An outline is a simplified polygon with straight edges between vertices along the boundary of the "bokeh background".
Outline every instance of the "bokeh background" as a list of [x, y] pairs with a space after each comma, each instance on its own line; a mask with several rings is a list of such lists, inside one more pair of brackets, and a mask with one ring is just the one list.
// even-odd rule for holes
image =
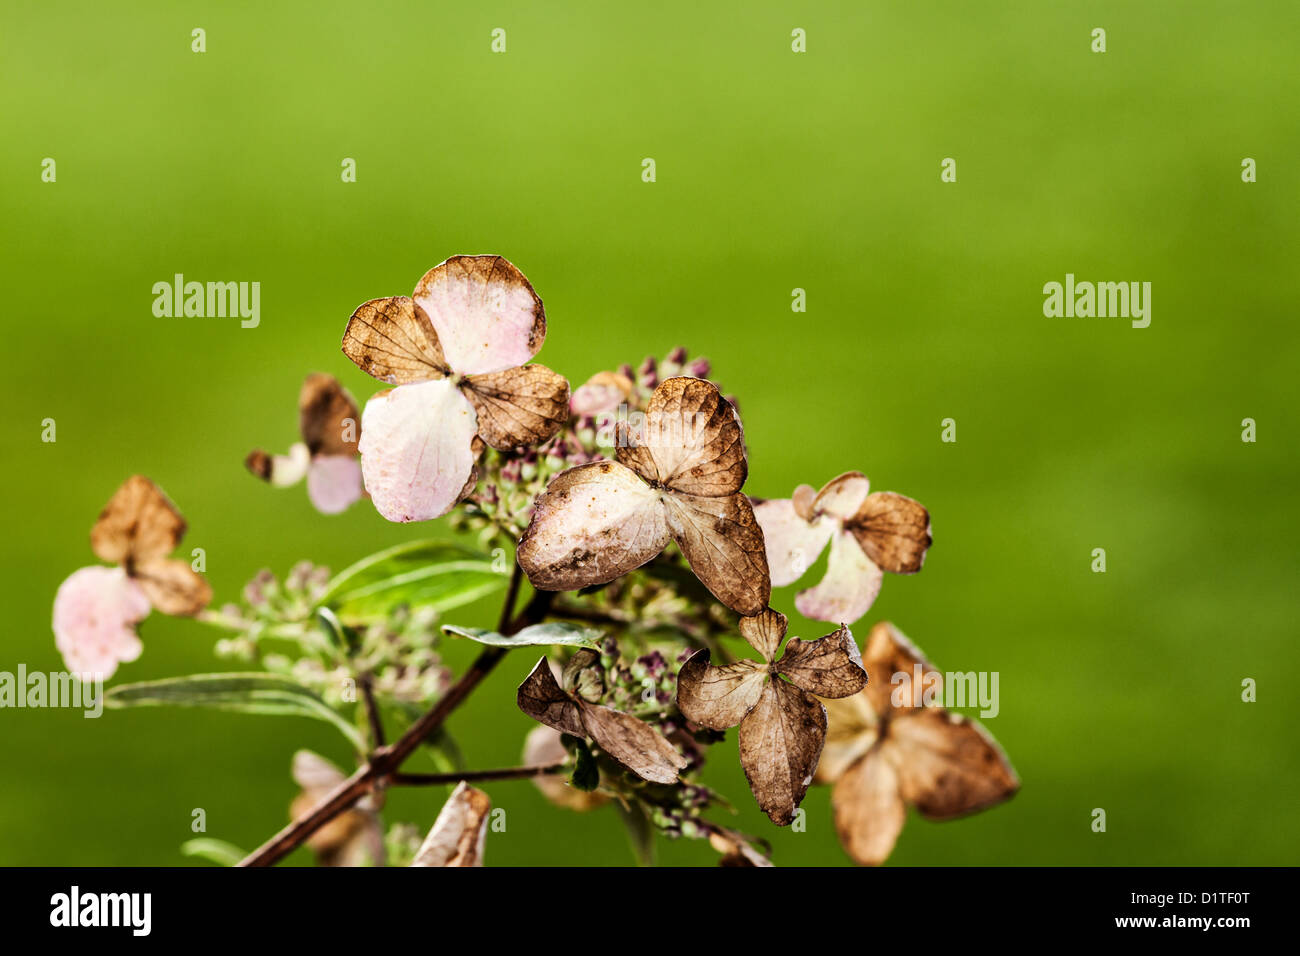
[[[1297, 862], [1297, 538], [1297, 186], [1300, 5], [1278, 2], [717, 3], [312, 3], [6, 3], [0, 30], [5, 387], [1, 670], [61, 668], [49, 624], [52, 595], [67, 573], [92, 561], [87, 530], [110, 493], [133, 471], [153, 476], [183, 508], [221, 602], [264, 566], [281, 573], [302, 557], [340, 568], [373, 549], [438, 532], [438, 526], [389, 526], [364, 504], [329, 520], [313, 513], [302, 489], [275, 492], [245, 474], [240, 460], [251, 447], [284, 448], [294, 439], [296, 390], [307, 371], [331, 371], [361, 397], [376, 389], [337, 348], [349, 312], [366, 297], [407, 292], [426, 269], [455, 252], [501, 252], [521, 267], [545, 299], [551, 330], [539, 359], [573, 379], [682, 344], [711, 357], [722, 388], [738, 396], [751, 453], [750, 493], [772, 498], [854, 467], [931, 508], [936, 541], [921, 575], [889, 579], [868, 619], [893, 619], [945, 670], [999, 671], [1002, 713], [989, 723], [1024, 779], [1012, 803], [959, 823], [908, 822], [891, 864], [1280, 864]], [[345, 760], [346, 748], [325, 724], [194, 711], [112, 712], [93, 722], [72, 711], [0, 711], [0, 864], [181, 864], [193, 807], [207, 810], [208, 835], [251, 848], [286, 822], [291, 752], [304, 745]], [[614, 811], [578, 816], [550, 808], [527, 781], [488, 785], [509, 826], [487, 844], [490, 864], [631, 863]], [[777, 831], [752, 804], [730, 740], [715, 750], [706, 778], [737, 803], [735, 825], [771, 838], [778, 864], [843, 865], [823, 788], [807, 797], [808, 832]], [[529, 661], [509, 658], [449, 724], [474, 767], [514, 764], [530, 722], [512, 704]], [[245, 331], [235, 319], [155, 319], [150, 286], [179, 272], [192, 279], [261, 281], [262, 325]], [[1041, 286], [1069, 271], [1082, 279], [1152, 281], [1153, 322], [1043, 318]], [[154, 614], [142, 628], [147, 650], [116, 681], [216, 669], [211, 629]], [[431, 823], [442, 794], [399, 792], [395, 816]], [[705, 844], [661, 844], [666, 863], [713, 863]], [[456, 624], [492, 624], [494, 603], [456, 611]], [[1258, 183], [1241, 182], [1242, 157], [1258, 160]], [[958, 182], [940, 183], [942, 158], [957, 159]], [[1108, 52], [1090, 52], [1092, 28], [1108, 30]], [[42, 158], [57, 159], [57, 183], [40, 182]], [[340, 182], [342, 158], [356, 158], [358, 182]], [[507, 53], [489, 52], [494, 27], [507, 29]], [[1240, 701], [1244, 677], [1258, 680], [1258, 703]], [[207, 30], [207, 53], [190, 52], [192, 28]], [[807, 290], [807, 314], [791, 314], [793, 288]], [[958, 442], [940, 442], [942, 419], [956, 419]], [[1108, 572], [1089, 571], [1095, 547], [1107, 549]], [[57, 419], [57, 443], [39, 441], [45, 417]], [[657, 183], [641, 182], [642, 158], [657, 160]], [[807, 53], [790, 52], [794, 27], [807, 30]], [[1258, 442], [1240, 441], [1244, 417], [1258, 422]], [[454, 645], [447, 655], [459, 669], [475, 648]], [[1108, 811], [1107, 833], [1090, 830], [1095, 807]], [[794, 618], [792, 632], [815, 637], [820, 626]], [[772, 602], [793, 614], [793, 587]]]

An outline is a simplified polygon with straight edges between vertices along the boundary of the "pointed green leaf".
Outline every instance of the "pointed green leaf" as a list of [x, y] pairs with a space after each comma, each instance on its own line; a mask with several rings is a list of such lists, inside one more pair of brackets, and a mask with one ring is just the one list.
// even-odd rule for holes
[[129, 707], [154, 706], [205, 707], [244, 713], [309, 717], [333, 724], [360, 750], [364, 750], [364, 743], [357, 729], [331, 708], [310, 689], [286, 677], [255, 672], [247, 673], [204, 674], [119, 685], [104, 692], [105, 707], [117, 709]]
[[512, 635], [503, 635], [496, 631], [445, 624], [442, 629], [445, 633], [467, 638], [483, 644], [505, 648], [554, 645], [599, 649], [602, 633], [597, 629], [583, 627], [565, 622], [556, 621], [529, 626]]

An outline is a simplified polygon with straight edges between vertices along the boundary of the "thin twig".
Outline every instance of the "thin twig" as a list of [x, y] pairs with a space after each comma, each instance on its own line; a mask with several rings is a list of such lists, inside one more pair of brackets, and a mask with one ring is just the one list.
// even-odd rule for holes
[[372, 749], [382, 748], [385, 744], [385, 735], [380, 713], [373, 691], [373, 680], [371, 674], [364, 674], [359, 681], [362, 692], [364, 705], [371, 732], [372, 742]]
[[558, 773], [565, 769], [566, 763], [562, 761], [553, 764], [473, 771], [457, 773], [423, 774], [414, 774], [394, 773], [389, 778], [389, 784], [396, 786], [424, 786], [453, 784], [463, 781], [471, 782], [500, 780], [523, 779]]

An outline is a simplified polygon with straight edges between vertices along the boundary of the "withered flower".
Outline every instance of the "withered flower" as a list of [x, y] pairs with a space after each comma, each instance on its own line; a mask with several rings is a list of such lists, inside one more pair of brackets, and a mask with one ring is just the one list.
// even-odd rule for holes
[[[385, 860], [383, 831], [376, 810], [376, 797], [372, 795], [364, 798], [353, 807], [330, 820], [307, 839], [307, 846], [312, 850], [321, 866], [334, 867], [383, 866]], [[329, 760], [305, 748], [294, 753], [291, 775], [302, 791], [291, 804], [290, 815], [295, 819], [314, 808], [332, 790], [345, 779], [344, 773]]]
[[489, 795], [461, 780], [445, 804], [410, 866], [415, 867], [482, 867], [486, 832], [491, 809], [491, 801]]
[[272, 455], [258, 448], [248, 455], [244, 462], [251, 473], [277, 487], [291, 486], [306, 478], [309, 498], [317, 510], [324, 514], [341, 513], [363, 495], [361, 467], [358, 458], [360, 415], [355, 400], [333, 376], [314, 372], [305, 379], [299, 394], [299, 429], [302, 440], [294, 444], [286, 455]]
[[696, 652], [683, 666], [678, 677], [677, 705], [686, 718], [709, 729], [722, 730], [739, 725], [739, 756], [755, 799], [775, 824], [788, 826], [811, 781], [823, 748], [827, 726], [826, 710], [818, 698], [840, 698], [856, 694], [868, 684], [851, 632], [845, 625], [823, 638], [806, 642], [797, 637], [790, 638], [780, 659], [776, 656], [787, 629], [787, 617], [768, 608], [756, 616], [741, 618], [740, 633], [763, 657], [762, 663], [747, 659], [713, 667], [707, 649]]
[[861, 865], [878, 865], [888, 857], [904, 824], [907, 804], [915, 807], [929, 820], [948, 820], [991, 807], [1012, 797], [1019, 788], [1019, 779], [998, 744], [977, 722], [924, 703], [924, 695], [939, 693], [943, 679], [921, 652], [888, 622], [873, 626], [864, 654], [864, 664], [872, 683], [861, 693], [847, 699], [826, 701], [830, 722], [826, 746], [817, 774], [818, 783], [833, 783], [832, 803], [837, 830], [846, 852]]
[[545, 590], [571, 590], [606, 583], [655, 559], [672, 539], [678, 544], [699, 580], [724, 604], [742, 614], [756, 614], [766, 606], [771, 588], [762, 534], [749, 501], [740, 491], [748, 474], [740, 417], [710, 381], [678, 376], [657, 386], [639, 428], [623, 431], [614, 461], [596, 461], [558, 473], [536, 502], [533, 517], [518, 546], [517, 561], [535, 587]]
[[501, 256], [455, 256], [428, 271], [411, 295], [375, 299], [362, 304], [351, 316], [341, 344], [344, 352], [364, 372], [398, 387], [375, 395], [364, 406], [360, 447], [365, 485], [380, 513], [389, 520], [405, 522], [433, 519], [446, 513], [473, 487], [475, 463], [485, 443], [501, 451], [538, 444], [552, 438], [568, 419], [569, 382], [545, 366], [526, 364], [541, 348], [547, 330], [543, 304], [522, 272]]
[[601, 688], [590, 686], [590, 682], [598, 681], [597, 668], [586, 666], [596, 659], [595, 652], [584, 650], [578, 652], [565, 668], [565, 688], [557, 682], [546, 657], [540, 659], [530, 675], [519, 687], [517, 699], [519, 708], [530, 717], [564, 734], [591, 739], [614, 760], [645, 780], [665, 784], [675, 783], [688, 762], [662, 734], [640, 719], [585, 698], [598, 698]]
[[755, 506], [755, 515], [763, 530], [773, 585], [784, 586], [798, 580], [830, 541], [831, 547], [826, 574], [818, 585], [796, 595], [796, 608], [807, 618], [830, 622], [856, 622], [869, 610], [881, 588], [884, 571], [908, 575], [920, 570], [931, 541], [930, 522], [927, 510], [916, 501], [892, 492], [869, 493], [869, 480], [857, 471], [843, 474], [830, 481], [818, 492], [808, 485], [799, 485], [790, 499], [764, 501]]

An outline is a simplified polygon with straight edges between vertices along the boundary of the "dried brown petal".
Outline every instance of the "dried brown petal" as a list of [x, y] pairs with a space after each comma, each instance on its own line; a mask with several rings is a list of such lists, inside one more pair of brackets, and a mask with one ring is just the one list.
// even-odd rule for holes
[[578, 700], [582, 719], [588, 736], [611, 757], [645, 780], [670, 785], [678, 780], [678, 771], [685, 768], [688, 762], [662, 734], [640, 719], [605, 706]]
[[902, 797], [929, 819], [946, 820], [975, 812], [1008, 800], [1019, 789], [1019, 780], [1002, 750], [977, 722], [939, 708], [923, 708], [892, 721], [881, 749], [897, 770]]
[[443, 377], [450, 373], [436, 333], [427, 315], [406, 295], [371, 300], [358, 307], [350, 318], [342, 340], [342, 351], [363, 371], [381, 381], [396, 385], [416, 383]]
[[827, 724], [825, 710], [819, 701], [780, 678], [773, 678], [765, 686], [758, 703], [741, 724], [738, 736], [741, 761], [752, 791], [759, 805], [778, 826], [788, 825], [812, 780], [823, 745]]
[[890, 855], [905, 821], [906, 811], [895, 767], [877, 750], [873, 750], [851, 767], [836, 783], [832, 792], [832, 806], [836, 827], [842, 846], [857, 863], [864, 865], [879, 865]]
[[925, 508], [914, 500], [892, 492], [879, 492], [867, 496], [859, 510], [846, 524], [873, 563], [888, 572], [910, 574], [921, 570], [927, 550], [932, 541], [929, 515]]
[[747, 497], [739, 493], [724, 497], [697, 496], [678, 492], [666, 495], [668, 528], [699, 579], [719, 601], [743, 615], [757, 614], [766, 607], [772, 591], [763, 536]]
[[867, 692], [864, 691], [846, 698], [822, 700], [827, 713], [828, 725], [826, 738], [815, 776], [815, 783], [834, 783], [876, 744], [881, 726], [881, 721], [872, 708]]
[[569, 469], [556, 476], [535, 503], [533, 517], [518, 546], [517, 559], [533, 586], [544, 590], [570, 590], [608, 582], [650, 561], [662, 551], [669, 539], [665, 510], [661, 497], [630, 470], [612, 461], [598, 461]]
[[165, 614], [176, 616], [194, 616], [211, 602], [213, 594], [209, 583], [185, 561], [174, 559], [153, 559], [135, 564], [132, 576], [139, 584], [155, 609]]
[[765, 608], [754, 616], [742, 617], [739, 623], [739, 632], [763, 657], [765, 661], [770, 662], [775, 659], [779, 647], [787, 632], [788, 621], [785, 615], [769, 608]]
[[487, 444], [501, 451], [541, 444], [555, 435], [568, 419], [569, 385], [564, 377], [541, 365], [529, 365], [498, 372], [468, 376], [464, 391], [477, 412], [478, 433]]
[[536, 720], [561, 732], [580, 737], [587, 736], [578, 705], [558, 684], [545, 655], [538, 662], [529, 676], [520, 686], [517, 693], [517, 702], [521, 711]]
[[471, 867], [482, 866], [486, 831], [491, 809], [491, 800], [487, 794], [461, 781], [448, 799], [412, 863], [411, 867]]
[[677, 686], [677, 704], [683, 715], [695, 723], [716, 730], [723, 730], [738, 725], [758, 702], [768, 676], [766, 668], [751, 660], [742, 660], [722, 666], [711, 666], [709, 650], [699, 650], [683, 665], [678, 675]]
[[784, 655], [776, 665], [776, 670], [802, 689], [823, 698], [843, 698], [859, 692], [867, 685], [868, 679], [857, 647], [850, 630], [844, 625], [833, 633], [808, 643], [795, 636], [787, 643]]
[[300, 432], [312, 456], [325, 455], [338, 455], [355, 456], [360, 433], [360, 414], [356, 402], [333, 376], [315, 372], [307, 377], [300, 391], [299, 402]]
[[[923, 696], [927, 689], [933, 687], [933, 694], [941, 699], [942, 677], [920, 650], [889, 622], [878, 622], [871, 630], [863, 652], [863, 665], [869, 676], [869, 683], [865, 693], [876, 713], [882, 717], [896, 711], [906, 711], [924, 705]], [[906, 679], [896, 679], [896, 675], [906, 675]]]
[[733, 407], [710, 381], [688, 377], [675, 377], [660, 384], [648, 404], [642, 433], [632, 437], [647, 455], [620, 446], [617, 459], [633, 468], [646, 480], [689, 495], [716, 497], [735, 494], [743, 486], [747, 473], [747, 463], [740, 420]]
[[134, 475], [122, 485], [105, 506], [91, 532], [91, 546], [96, 555], [106, 561], [129, 565], [138, 562], [167, 556], [177, 547], [186, 529], [186, 523], [174, 505], [154, 483], [144, 476]]

